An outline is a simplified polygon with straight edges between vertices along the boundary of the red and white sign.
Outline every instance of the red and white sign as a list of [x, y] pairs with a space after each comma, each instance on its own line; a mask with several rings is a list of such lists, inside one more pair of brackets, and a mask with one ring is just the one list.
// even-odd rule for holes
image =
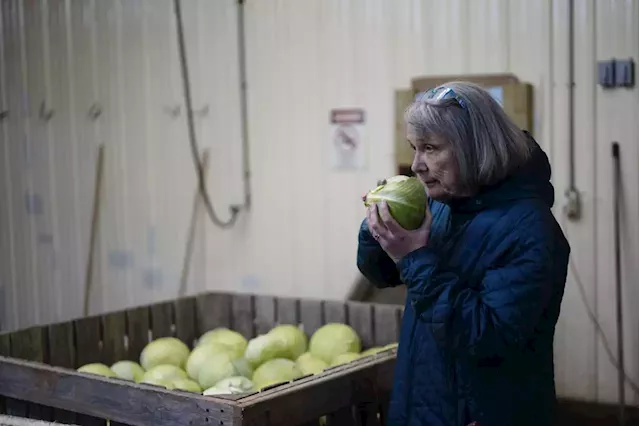
[[365, 116], [364, 110], [359, 109], [335, 109], [330, 111], [330, 126], [332, 146], [331, 154], [332, 168], [337, 169], [347, 169], [356, 170], [365, 168], [365, 151], [363, 143]]

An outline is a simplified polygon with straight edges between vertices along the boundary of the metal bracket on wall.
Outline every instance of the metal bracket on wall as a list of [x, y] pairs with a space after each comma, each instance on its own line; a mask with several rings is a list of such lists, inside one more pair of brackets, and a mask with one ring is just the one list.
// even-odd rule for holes
[[615, 60], [599, 61], [598, 64], [598, 83], [604, 88], [610, 88], [615, 87]]
[[607, 89], [618, 87], [632, 88], [635, 84], [635, 64], [633, 59], [622, 60], [618, 59], [609, 59], [611, 60], [600, 61], [597, 63], [598, 69], [598, 84]]

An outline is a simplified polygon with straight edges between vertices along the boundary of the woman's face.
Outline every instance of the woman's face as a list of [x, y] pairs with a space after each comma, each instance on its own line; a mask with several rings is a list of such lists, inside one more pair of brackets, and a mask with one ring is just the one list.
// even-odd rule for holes
[[422, 182], [425, 186], [428, 194], [431, 198], [437, 201], [444, 202], [450, 199], [457, 193], [459, 170], [456, 158], [452, 149], [451, 144], [441, 138], [433, 136], [427, 139], [419, 138], [410, 132], [407, 136], [408, 140], [415, 152], [411, 169]]

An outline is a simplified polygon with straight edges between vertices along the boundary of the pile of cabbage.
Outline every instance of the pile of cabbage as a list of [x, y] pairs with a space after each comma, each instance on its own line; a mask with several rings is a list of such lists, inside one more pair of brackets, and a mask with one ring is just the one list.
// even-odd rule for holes
[[329, 323], [318, 329], [309, 339], [300, 327], [289, 324], [277, 325], [267, 333], [248, 340], [242, 334], [224, 327], [216, 328], [205, 333], [198, 339], [192, 351], [185, 343], [174, 337], [165, 337], [152, 340], [142, 351], [139, 361], [121, 360], [110, 366], [99, 363], [88, 364], [78, 368], [80, 372], [99, 375], [207, 395], [237, 394], [258, 391], [272, 385], [288, 382], [304, 376], [318, 374], [328, 368], [348, 363], [369, 355], [396, 347], [395, 343], [362, 351], [361, 339], [353, 328], [343, 323]]

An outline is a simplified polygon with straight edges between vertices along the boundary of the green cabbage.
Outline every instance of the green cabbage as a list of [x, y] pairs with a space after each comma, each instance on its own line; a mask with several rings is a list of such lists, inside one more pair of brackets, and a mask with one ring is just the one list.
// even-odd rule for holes
[[255, 390], [255, 386], [251, 380], [243, 376], [233, 376], [221, 380], [212, 387], [207, 389], [203, 393], [204, 396], [223, 394], [236, 394], [240, 393], [251, 392]]
[[138, 382], [141, 380], [145, 372], [139, 364], [135, 362], [126, 360], [122, 360], [115, 363], [110, 367], [113, 372], [121, 379]]
[[283, 324], [275, 327], [268, 332], [268, 335], [275, 338], [284, 340], [287, 347], [290, 353], [286, 357], [292, 360], [295, 360], [307, 350], [308, 340], [306, 334], [296, 326], [289, 324]]
[[358, 354], [361, 350], [361, 341], [358, 335], [353, 328], [345, 324], [337, 323], [329, 323], [319, 328], [312, 336], [309, 343], [309, 352], [315, 357], [320, 359], [329, 364], [339, 355], [350, 352]]
[[156, 339], [145, 346], [140, 356], [140, 364], [144, 370], [148, 370], [155, 366], [169, 364], [184, 369], [185, 365], [190, 353], [188, 346], [177, 338], [171, 337], [165, 337]]
[[208, 343], [216, 343], [228, 346], [235, 357], [242, 357], [245, 351], [248, 343], [246, 338], [242, 334], [224, 327], [219, 327], [207, 332], [201, 336], [197, 343], [197, 346]]
[[383, 201], [387, 202], [392, 217], [397, 221], [399, 225], [408, 230], [418, 229], [424, 220], [427, 200], [426, 190], [423, 185], [417, 178], [404, 176], [400, 175], [391, 177], [375, 188], [366, 194], [364, 203], [366, 207]]
[[297, 366], [295, 362], [291, 360], [283, 358], [275, 358], [277, 359], [272, 359], [259, 366], [254, 372], [252, 380], [258, 390], [274, 384], [287, 382], [303, 376], [303, 374]]

